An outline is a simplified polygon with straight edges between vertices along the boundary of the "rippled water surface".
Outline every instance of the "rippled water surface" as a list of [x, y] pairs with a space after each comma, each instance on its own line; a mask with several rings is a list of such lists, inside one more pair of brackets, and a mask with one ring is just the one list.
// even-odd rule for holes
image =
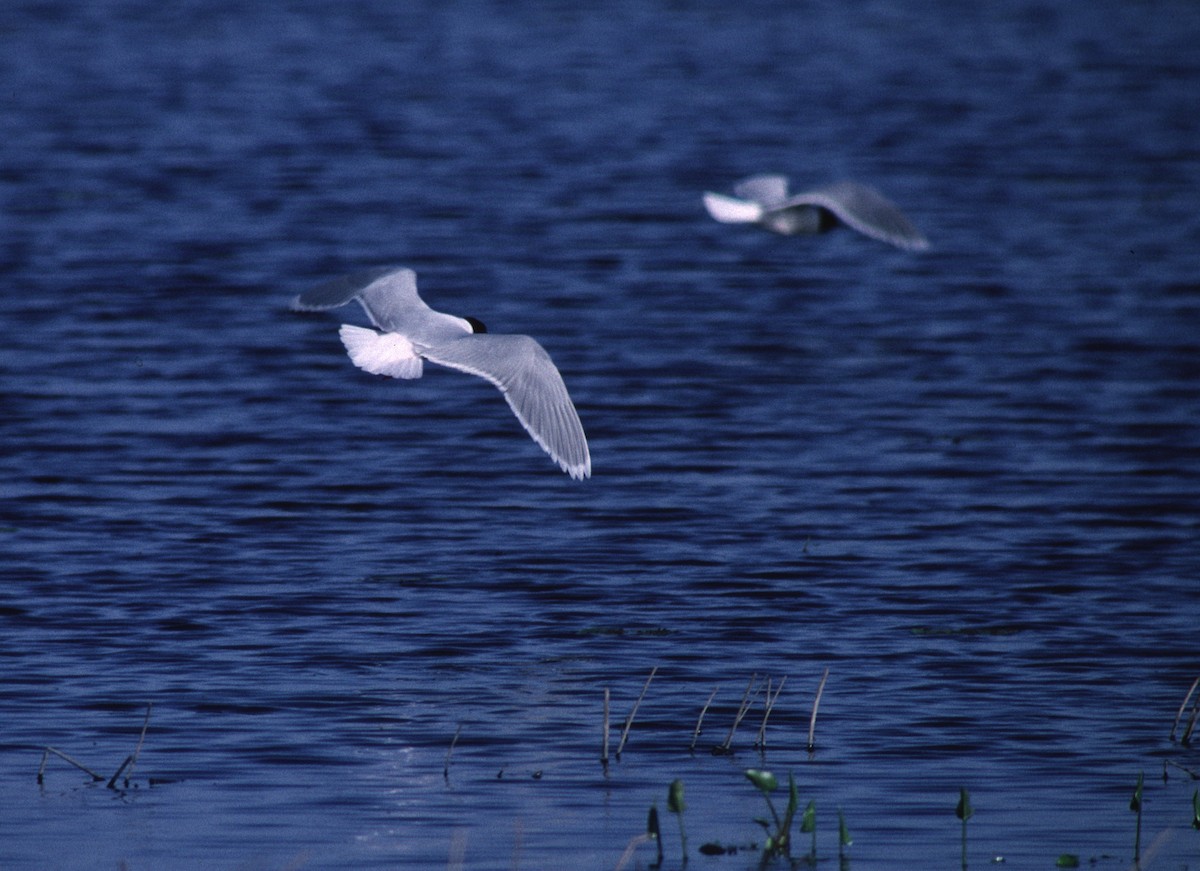
[[[1200, 668], [1200, 17], [1191, 2], [943, 3], [935, 17], [918, 3], [449, 3], [67, 3], [14, 1], [0, 9], [1, 543], [0, 868], [614, 868], [657, 802], [668, 869], [681, 861], [666, 785], [684, 781], [691, 868], [751, 869], [765, 806], [741, 771], [795, 772], [802, 802], [816, 801], [819, 865], [836, 868], [838, 808], [850, 828], [849, 868], [959, 868], [958, 789], [971, 790], [970, 865], [1047, 869], [1065, 852], [1103, 869], [1130, 867], [1135, 823], [1129, 794], [1144, 771], [1146, 868], [1200, 868], [1200, 834], [1190, 827], [1198, 752], [1168, 739], [1175, 712]], [[389, 263], [412, 266], [431, 305], [539, 338], [561, 368], [589, 436], [595, 477], [579, 484], [558, 472], [487, 383], [432, 366], [419, 382], [375, 378], [352, 367], [336, 338], [341, 316], [289, 312], [295, 293], [356, 268]], [[928, 253], [905, 253], [848, 231], [791, 239], [709, 220], [699, 198], [758, 171], [788, 172], [800, 186], [850, 177], [881, 187], [932, 240]], [[133, 773], [111, 790], [54, 756], [35, 779], [47, 744], [109, 777], [137, 744], [149, 701], [154, 706]], [[600, 766], [603, 691], [612, 690], [612, 741], [655, 666], [621, 759]], [[718, 755], [752, 674], [761, 688], [727, 755]], [[762, 752], [754, 748], [768, 675], [779, 693]], [[812, 755], [805, 750], [815, 689], [828, 668]], [[737, 856], [701, 857], [703, 842], [742, 847]], [[716, 688], [695, 753], [688, 752], [698, 715]], [[644, 844], [627, 867], [655, 861]]]

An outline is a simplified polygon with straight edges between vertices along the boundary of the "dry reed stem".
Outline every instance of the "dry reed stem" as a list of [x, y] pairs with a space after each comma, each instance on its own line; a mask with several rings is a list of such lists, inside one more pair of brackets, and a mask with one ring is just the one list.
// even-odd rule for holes
[[447, 751], [444, 767], [444, 779], [448, 784], [449, 778], [449, 768], [451, 757], [462, 730], [462, 725], [460, 721], [457, 727]]
[[1185, 745], [1189, 744], [1193, 731], [1196, 726], [1198, 717], [1200, 717], [1200, 699], [1193, 708], [1192, 714], [1190, 718], [1187, 726], [1181, 738], [1181, 742]]
[[42, 778], [46, 760], [46, 754], [52, 753], [75, 767], [83, 771], [91, 777], [96, 782], [105, 781], [104, 777], [91, 770], [66, 754], [52, 747], [47, 746], [43, 749], [45, 751], [41, 768], [39, 769], [38, 782], [42, 782]]
[[764, 711], [762, 720], [756, 741], [757, 746], [764, 752], [766, 748], [766, 731], [768, 719], [782, 690], [787, 678], [786, 674], [781, 680], [774, 693], [771, 692], [771, 680], [769, 677], [764, 702]]
[[829, 675], [829, 668], [826, 668], [818, 687], [814, 700], [813, 708], [811, 714], [807, 749], [810, 754], [814, 751], [814, 747], [815, 725], [819, 706], [825, 685]]
[[[749, 709], [752, 703], [751, 690], [755, 689], [758, 681], [756, 672], [751, 677], [745, 690], [739, 708], [727, 737], [721, 749], [727, 752], [730, 748], [737, 728]], [[757, 695], [757, 691], [755, 691], [755, 698]]]
[[139, 757], [147, 731], [153, 703], [148, 702], [142, 729], [134, 753], [127, 757], [118, 770], [108, 782], [107, 787], [113, 789], [123, 770], [125, 773], [125, 780], [126, 786], [131, 777], [133, 769]]
[[609, 761], [610, 719], [610, 689], [605, 687], [604, 692], [602, 734], [602, 745], [601, 762], [606, 769]]
[[624, 851], [615, 867], [614, 871], [622, 871], [632, 858], [637, 847], [655, 839], [647, 833], [642, 833], [631, 839]]
[[[1194, 681], [1179, 708], [1170, 735], [1170, 739], [1173, 743], [1181, 719], [1188, 704], [1200, 683], [1200, 677], [1197, 677]], [[1197, 701], [1197, 706], [1200, 707], [1200, 697]], [[1195, 723], [1195, 712], [1191, 721]]]
[[694, 752], [695, 747], [701, 732], [702, 723], [705, 715], [716, 695], [720, 687], [719, 683], [714, 689], [700, 712], [694, 731], [692, 740], [689, 748], [689, 752]]
[[615, 754], [616, 758], [620, 759], [622, 751], [627, 739], [637, 711], [659, 666], [655, 666], [651, 670], [648, 676], [640, 694], [625, 722], [623, 732]]

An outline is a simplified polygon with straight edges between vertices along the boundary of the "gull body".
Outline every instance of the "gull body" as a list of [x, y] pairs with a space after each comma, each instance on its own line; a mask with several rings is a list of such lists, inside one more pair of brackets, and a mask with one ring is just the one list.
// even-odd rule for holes
[[415, 274], [411, 269], [391, 267], [358, 272], [313, 288], [294, 299], [291, 308], [302, 311], [329, 310], [357, 300], [376, 329], [343, 324], [338, 332], [352, 362], [366, 372], [406, 379], [420, 378], [426, 360], [484, 378], [498, 388], [529, 435], [575, 480], [591, 476], [590, 456], [584, 431], [559, 371], [541, 345], [530, 336], [489, 334], [481, 321], [433, 311], [418, 295]]
[[706, 191], [703, 198], [707, 210], [715, 220], [725, 223], [753, 223], [784, 235], [809, 234], [824, 232], [840, 224], [844, 224], [868, 236], [907, 250], [922, 250], [928, 247], [927, 240], [898, 208], [875, 189], [855, 182], [842, 181], [802, 193], [788, 195], [788, 178], [781, 175], [758, 175], [743, 180], [733, 187], [734, 197]]

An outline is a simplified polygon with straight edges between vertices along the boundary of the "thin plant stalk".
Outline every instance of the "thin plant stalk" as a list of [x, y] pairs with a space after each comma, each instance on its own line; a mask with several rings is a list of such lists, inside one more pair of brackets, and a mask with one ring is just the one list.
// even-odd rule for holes
[[821, 699], [829, 674], [829, 668], [826, 668], [817, 689], [814, 700], [810, 721], [807, 749], [810, 754], [814, 752], [815, 745], [814, 741], [815, 733], [815, 725], [819, 706]]
[[764, 704], [764, 711], [756, 743], [762, 753], [766, 751], [766, 731], [768, 719], [776, 703], [778, 696], [782, 690], [787, 678], [786, 674], [782, 679], [772, 695], [772, 686], [769, 677]]
[[668, 810], [676, 815], [680, 830], [682, 864], [686, 867], [688, 859], [686, 834], [684, 825], [683, 814], [686, 807], [683, 795], [683, 781], [677, 778], [670, 784], [667, 803]]
[[43, 761], [38, 774], [38, 782], [42, 783], [47, 754], [53, 754], [89, 775], [96, 782], [100, 782], [106, 780], [103, 776], [98, 774], [64, 753], [52, 747], [47, 746], [44, 749]]
[[604, 690], [603, 703], [602, 742], [602, 749], [601, 758], [602, 766], [607, 770], [609, 759], [610, 717], [610, 689], [606, 686]]
[[964, 871], [968, 868], [967, 853], [967, 821], [973, 814], [973, 809], [970, 802], [969, 792], [964, 788], [960, 788], [960, 798], [956, 810], [956, 816], [962, 821], [961, 850], [961, 866]]
[[705, 716], [720, 687], [719, 683], [712, 692], [700, 712], [694, 731], [692, 740], [689, 748], [689, 752], [694, 752], [696, 744], [701, 733], [702, 723]]
[[462, 724], [459, 723], [453, 736], [447, 751], [444, 766], [444, 780], [449, 784], [449, 768], [451, 757], [462, 730]]
[[115, 789], [123, 771], [125, 775], [125, 785], [127, 786], [145, 739], [152, 709], [152, 702], [147, 704], [147, 709], [139, 739], [133, 754], [127, 756], [122, 764], [106, 785], [108, 789]]
[[1136, 821], [1134, 855], [1135, 868], [1140, 868], [1140, 847], [1143, 797], [1144, 773], [1139, 773], [1138, 780], [1130, 802], [1130, 809], [1136, 813]]
[[629, 734], [637, 711], [657, 671], [658, 666], [654, 666], [651, 670], [648, 676], [640, 694], [625, 722], [623, 732], [615, 754], [616, 757], [619, 761], [624, 746]]
[[756, 673], [751, 676], [745, 691], [737, 713], [726, 739], [721, 749], [727, 753], [730, 749], [735, 733], [742, 720], [750, 708], [753, 700], [751, 696], [751, 692], [755, 687], [757, 683], [757, 675]]
[[[1174, 742], [1177, 729], [1190, 700], [1200, 684], [1200, 675], [1193, 682], [1178, 710], [1170, 735], [1170, 740]], [[1197, 698], [1197, 707], [1193, 710], [1192, 723], [1194, 725], [1196, 718], [1196, 710], [1200, 710], [1200, 697]], [[1190, 735], [1191, 728], [1189, 726], [1188, 733]]]

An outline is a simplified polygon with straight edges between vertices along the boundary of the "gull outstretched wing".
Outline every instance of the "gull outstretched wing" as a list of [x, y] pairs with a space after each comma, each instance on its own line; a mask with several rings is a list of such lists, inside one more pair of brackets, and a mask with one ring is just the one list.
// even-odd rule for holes
[[559, 371], [541, 345], [529, 336], [482, 333], [469, 335], [430, 347], [421, 348], [420, 352], [427, 360], [486, 379], [500, 389], [515, 415], [530, 435], [572, 478], [583, 479], [591, 475], [590, 455], [583, 428]]
[[801, 206], [818, 206], [827, 210], [848, 226], [872, 238], [909, 250], [922, 250], [928, 247], [928, 242], [897, 206], [873, 188], [854, 182], [844, 181], [789, 197], [780, 209]]

